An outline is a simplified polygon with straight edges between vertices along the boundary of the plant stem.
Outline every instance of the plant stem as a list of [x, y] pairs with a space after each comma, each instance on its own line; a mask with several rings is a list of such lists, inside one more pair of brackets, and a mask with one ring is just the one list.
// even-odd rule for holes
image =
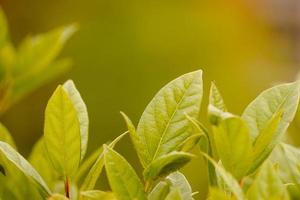
[[70, 181], [68, 177], [66, 177], [65, 184], [65, 194], [67, 198], [70, 198]]

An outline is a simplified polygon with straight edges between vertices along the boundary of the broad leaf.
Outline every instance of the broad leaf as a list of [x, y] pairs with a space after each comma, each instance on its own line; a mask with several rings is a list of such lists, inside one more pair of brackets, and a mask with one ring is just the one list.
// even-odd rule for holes
[[88, 141], [88, 137], [89, 121], [87, 109], [85, 104], [80, 94], [72, 80], [68, 80], [63, 86], [64, 89], [67, 93], [75, 108], [77, 112], [77, 116], [80, 124], [81, 146], [81, 160], [83, 159], [86, 152]]
[[228, 172], [221, 166], [218, 164], [211, 158], [208, 155], [204, 154], [203, 154], [208, 160], [210, 162], [213, 164], [218, 175], [227, 187], [230, 192], [235, 196], [237, 200], [244, 200], [245, 198], [243, 191], [236, 179]]
[[239, 180], [246, 174], [248, 170], [251, 163], [251, 147], [250, 134], [247, 125], [243, 120], [238, 117], [232, 117], [221, 121], [218, 125], [213, 127], [214, 137], [215, 142], [219, 157], [221, 160], [223, 165], [227, 171], [231, 173]]
[[[90, 190], [94, 189], [94, 188], [99, 177], [101, 173], [104, 166], [104, 152], [102, 151], [98, 156], [97, 160], [95, 162], [90, 170], [86, 176], [81, 187], [82, 192], [83, 191]], [[110, 148], [114, 148], [114, 146], [128, 133], [126, 132], [119, 136], [113, 141], [110, 143], [108, 147]]]
[[50, 189], [48, 187], [45, 182], [42, 178], [34, 168], [17, 152], [8, 144], [0, 141], [0, 148], [1, 154], [5, 156], [8, 161], [16, 167], [26, 176], [36, 184], [40, 191], [44, 198], [50, 195], [51, 193]]
[[232, 200], [235, 198], [230, 197], [232, 196], [225, 193], [225, 192], [217, 188], [210, 188], [209, 191], [209, 196], [208, 200]]
[[274, 142], [274, 136], [276, 133], [280, 122], [282, 117], [282, 112], [279, 112], [275, 114], [275, 115], [270, 121], [266, 127], [261, 131], [253, 145], [253, 151], [252, 155], [253, 159], [253, 162], [250, 169], [248, 173], [250, 173], [254, 172], [269, 155], [272, 150], [276, 144], [272, 143]]
[[261, 93], [245, 110], [242, 117], [248, 124], [251, 131], [251, 138], [254, 142], [259, 135], [265, 128], [277, 112], [283, 112], [282, 119], [279, 124], [278, 129], [274, 135], [273, 143], [276, 144], [280, 139], [282, 135], [287, 129], [289, 124], [293, 119], [298, 106], [299, 98], [299, 82], [293, 82], [295, 83], [284, 84], [273, 87]]
[[163, 177], [179, 169], [189, 162], [193, 156], [193, 154], [183, 152], [179, 152], [175, 151], [168, 154], [164, 155], [160, 157], [155, 160], [150, 164], [148, 166], [144, 171], [144, 176], [145, 180], [155, 180], [160, 177]]
[[262, 167], [256, 176], [254, 181], [247, 193], [247, 196], [249, 200], [265, 199], [279, 199], [283, 200], [285, 199], [289, 199], [285, 185], [282, 182], [276, 171], [272, 165], [268, 162], [266, 162]]
[[174, 80], [169, 83], [159, 91], [148, 105], [142, 115], [137, 128], [137, 138], [138, 142], [135, 142], [143, 166], [146, 167], [157, 158], [161, 156], [169, 153], [177, 149], [180, 144], [193, 134], [189, 125], [189, 121], [185, 116], [185, 114], [193, 118], [198, 118], [203, 91], [202, 86], [202, 71], [197, 71], [186, 74]]
[[107, 176], [111, 187], [115, 195], [118, 200], [130, 200], [134, 199], [145, 200], [147, 199], [143, 186], [139, 178], [134, 170], [126, 160], [119, 154], [110, 148], [105, 145], [105, 152], [104, 157]]
[[48, 103], [45, 113], [44, 138], [47, 151], [50, 160], [57, 172], [64, 177], [72, 176], [76, 172], [80, 162], [81, 156], [81, 142], [80, 125], [76, 110], [74, 105], [67, 92], [63, 88], [62, 86], [58, 86]]

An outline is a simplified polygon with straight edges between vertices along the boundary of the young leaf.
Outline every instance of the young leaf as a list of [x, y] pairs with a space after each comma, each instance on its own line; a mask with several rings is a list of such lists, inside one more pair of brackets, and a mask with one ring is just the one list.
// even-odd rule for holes
[[134, 170], [126, 160], [119, 154], [110, 148], [105, 145], [105, 152], [104, 157], [107, 176], [111, 187], [115, 195], [118, 200], [130, 200], [134, 199], [145, 200], [147, 199], [143, 186], [139, 178]]
[[182, 173], [178, 172], [175, 172], [171, 174], [165, 179], [169, 181], [170, 181], [172, 188], [177, 188], [180, 192], [182, 199], [187, 200], [193, 200], [193, 196], [192, 189], [188, 181], [184, 175]]
[[222, 114], [227, 112], [227, 109], [221, 94], [217, 88], [214, 82], [211, 83], [209, 97], [208, 116], [211, 123], [213, 124], [217, 124], [219, 119]]
[[0, 141], [6, 142], [7, 143], [15, 149], [16, 149], [16, 146], [14, 141], [6, 127], [1, 123], [0, 124]]
[[74, 178], [74, 180], [76, 183], [80, 183], [85, 177], [94, 164], [97, 160], [99, 156], [103, 153], [103, 146], [102, 146], [95, 151], [87, 158], [83, 161], [78, 170]]
[[46, 151], [44, 142], [44, 138], [42, 137], [37, 141], [32, 150], [28, 159], [29, 161], [32, 165], [45, 181], [46, 182], [48, 186], [52, 187], [57, 179], [58, 179], [58, 175], [55, 170], [53, 170]]
[[221, 166], [218, 164], [211, 158], [206, 154], [203, 154], [208, 160], [210, 162], [213, 164], [218, 175], [225, 184], [230, 191], [235, 196], [237, 200], [244, 200], [245, 198], [243, 191], [236, 179], [228, 172]]
[[245, 110], [242, 117], [248, 124], [251, 131], [251, 138], [254, 142], [259, 135], [261, 131], [265, 128], [276, 113], [283, 112], [282, 119], [279, 124], [278, 129], [274, 135], [273, 143], [276, 144], [286, 130], [289, 124], [293, 119], [296, 112], [299, 100], [299, 82], [293, 82], [295, 83], [282, 84], [271, 88], [261, 93]]
[[149, 103], [141, 117], [140, 121], [137, 128], [137, 140], [136, 145], [140, 145], [137, 149], [143, 166], [146, 167], [157, 158], [161, 156], [169, 153], [177, 149], [179, 145], [191, 135], [192, 131], [189, 126], [189, 122], [185, 115], [186, 114], [191, 117], [197, 118], [199, 113], [203, 90], [202, 87], [202, 70], [197, 71], [186, 74], [170, 82], [158, 92], [150, 103]]
[[80, 162], [81, 156], [81, 143], [80, 124], [78, 119], [77, 112], [67, 92], [63, 88], [62, 86], [58, 86], [54, 93], [50, 99], [46, 108], [45, 115], [44, 135], [45, 143], [48, 155], [51, 162], [58, 173], [64, 177], [68, 177], [72, 176], [76, 172]]
[[282, 117], [282, 112], [279, 112], [275, 114], [275, 116], [268, 123], [268, 124], [261, 132], [258, 136], [255, 142], [254, 142], [252, 155], [253, 159], [253, 162], [250, 169], [249, 170], [248, 174], [253, 173], [269, 155], [272, 150], [276, 144], [273, 143], [274, 134], [275, 135]]
[[68, 80], [68, 81], [64, 83], [63, 87], [64, 89], [67, 93], [75, 108], [77, 112], [77, 116], [80, 124], [81, 146], [81, 160], [83, 159], [86, 152], [88, 140], [88, 135], [89, 121], [87, 109], [85, 104], [80, 94], [72, 80]]
[[117, 200], [112, 192], [106, 192], [98, 190], [91, 190], [82, 192], [81, 191], [81, 195], [80, 200]]
[[194, 155], [189, 153], [183, 152], [177, 152], [175, 151], [168, 154], [164, 155], [160, 157], [155, 160], [150, 164], [148, 166], [144, 171], [144, 176], [145, 180], [156, 180], [157, 178], [165, 176], [177, 170], [182, 167], [192, 159], [190, 158], [194, 157]]
[[258, 173], [253, 183], [249, 189], [247, 193], [247, 196], [249, 200], [265, 199], [289, 199], [285, 186], [276, 172], [273, 166], [268, 162], [266, 162], [262, 167]]
[[225, 169], [232, 174], [239, 180], [245, 175], [248, 170], [251, 163], [251, 147], [250, 134], [247, 125], [241, 118], [237, 117], [232, 117], [221, 121], [218, 125], [213, 127], [214, 137], [215, 142], [219, 157], [220, 158]]
[[[47, 33], [43, 34], [33, 37], [29, 37], [24, 40], [18, 49], [16, 60], [12, 67], [12, 73], [14, 80], [14, 86], [12, 96], [12, 101], [16, 101], [36, 88], [40, 86], [40, 81], [35, 79], [38, 77], [44, 77], [45, 73], [49, 72], [49, 68], [55, 67], [51, 65], [53, 61], [57, 56], [60, 52], [63, 46], [68, 39], [77, 29], [75, 25], [70, 25], [70, 26], [59, 28]], [[69, 68], [64, 65], [55, 65], [56, 69], [58, 69], [58, 72], [65, 72], [63, 71]], [[37, 84], [30, 84], [32, 80]]]
[[45, 182], [42, 178], [34, 168], [17, 152], [8, 144], [0, 141], [0, 150], [2, 155], [5, 156], [8, 161], [16, 167], [26, 176], [36, 184], [40, 190], [43, 197], [46, 197], [50, 195], [51, 193], [50, 189], [48, 187]]
[[[91, 190], [94, 189], [94, 188], [99, 177], [102, 171], [104, 164], [104, 152], [101, 152], [89, 172], [85, 178], [81, 187], [81, 191]], [[113, 141], [110, 143], [108, 147], [110, 148], [114, 148], [114, 146], [128, 133], [126, 132], [119, 136]]]

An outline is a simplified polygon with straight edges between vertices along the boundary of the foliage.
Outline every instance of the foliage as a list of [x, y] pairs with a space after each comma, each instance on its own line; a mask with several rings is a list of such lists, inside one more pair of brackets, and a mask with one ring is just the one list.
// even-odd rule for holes
[[[145, 109], [136, 128], [128, 116], [121, 112], [128, 130], [109, 143], [103, 145], [87, 158], [86, 153], [88, 143], [89, 121], [87, 108], [74, 83], [70, 80], [58, 86], [49, 100], [45, 112], [44, 134], [36, 144], [27, 160], [17, 151], [16, 146], [9, 132], [4, 126], [0, 124], [0, 199], [13, 199], [82, 200], [118, 199], [123, 200], [192, 200], [196, 197], [186, 177], [179, 170], [195, 157], [202, 156], [207, 162], [209, 176], [209, 190], [208, 199], [214, 200], [231, 199], [243, 200], [266, 199], [300, 199], [300, 150], [283, 142], [282, 138], [294, 118], [299, 105], [300, 81], [278, 85], [264, 91], [248, 105], [241, 116], [230, 113], [215, 83], [211, 85], [207, 114], [210, 127], [206, 128], [200, 121], [199, 115], [203, 94], [202, 70], [198, 70], [183, 75], [165, 85], [154, 97]], [[65, 69], [52, 65], [52, 61], [56, 56], [70, 32], [70, 28], [57, 30], [48, 34], [33, 38], [26, 39], [17, 52], [7, 40], [7, 30], [3, 14], [0, 18], [1, 31], [0, 35], [1, 69], [3, 97], [0, 108], [2, 112], [22, 96], [38, 86], [57, 72]], [[126, 159], [113, 148], [128, 132], [134, 146], [142, 168], [142, 177]], [[101, 191], [96, 183], [105, 171], [111, 191]], [[192, 151], [196, 146], [199, 151]]]

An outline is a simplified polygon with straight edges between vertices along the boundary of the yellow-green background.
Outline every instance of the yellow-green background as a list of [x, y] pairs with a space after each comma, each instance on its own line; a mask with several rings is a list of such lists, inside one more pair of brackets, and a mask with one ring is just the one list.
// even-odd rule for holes
[[[71, 57], [74, 62], [73, 70], [64, 76], [40, 89], [10, 109], [1, 119], [12, 133], [23, 155], [28, 155], [33, 144], [43, 132], [43, 112], [48, 99], [57, 84], [69, 78], [74, 80], [88, 107], [90, 119], [90, 151], [125, 131], [125, 126], [119, 113], [120, 110], [126, 112], [136, 124], [144, 108], [159, 88], [175, 77], [187, 72], [201, 68], [204, 72], [205, 92], [205, 97], [202, 109], [202, 121], [205, 122], [207, 94], [210, 81], [215, 80], [223, 94], [230, 110], [235, 113], [239, 114], [247, 104], [252, 99], [263, 89], [277, 82], [293, 80], [299, 68], [296, 61], [295, 41], [275, 23], [263, 17], [264, 9], [270, 11], [271, 7], [256, 6], [254, 2], [243, 0], [123, 0], [1, 0], [0, 2], [8, 18], [12, 40], [17, 44], [24, 36], [47, 31], [55, 27], [75, 22], [80, 25], [80, 29], [68, 43], [61, 56]], [[184, 170], [191, 181], [194, 189], [200, 192], [199, 199], [206, 193], [206, 172], [200, 158], [195, 160]], [[129, 139], [125, 139], [117, 149], [130, 160], [140, 173], [140, 168]]]

